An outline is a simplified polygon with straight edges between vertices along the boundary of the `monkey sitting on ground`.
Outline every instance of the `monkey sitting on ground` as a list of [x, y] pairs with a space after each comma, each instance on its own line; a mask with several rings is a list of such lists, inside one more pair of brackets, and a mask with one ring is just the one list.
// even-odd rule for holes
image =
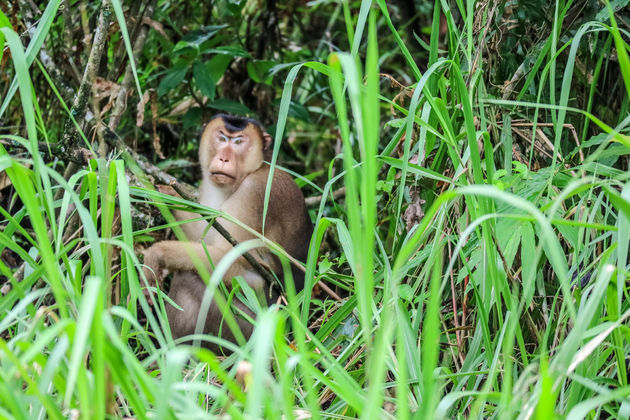
[[[202, 178], [199, 190], [199, 204], [223, 211], [259, 233], [263, 232], [262, 215], [269, 171], [268, 162], [271, 156], [271, 138], [256, 120], [219, 114], [210, 120], [202, 135], [199, 151]], [[163, 269], [173, 273], [169, 296], [183, 311], [167, 303], [166, 310], [173, 339], [194, 334], [206, 286], [199, 276], [190, 255], [191, 250], [211, 273], [211, 265], [203, 245], [203, 241], [214, 265], [233, 247], [215, 228], [207, 229], [207, 221], [196, 221], [181, 225], [190, 242], [164, 241], [156, 243], [144, 252], [144, 272], [150, 284], [161, 286]], [[305, 261], [313, 227], [305, 205], [303, 194], [290, 176], [283, 171], [275, 170], [273, 175], [264, 230], [265, 237], [279, 244], [296, 260]], [[269, 304], [275, 302], [279, 294], [275, 289], [267, 290], [264, 278], [241, 256], [229, 269], [223, 279], [229, 289], [233, 277], [241, 275], [258, 296], [265, 295]], [[203, 333], [218, 336], [233, 342], [235, 338], [227, 325], [222, 325], [223, 315], [213, 300], [207, 313]], [[257, 261], [271, 269], [279, 279], [283, 279], [283, 270], [279, 259], [267, 249], [255, 253]], [[219, 222], [238, 243], [255, 238], [252, 233], [222, 218], [217, 218]], [[251, 323], [237, 317], [238, 324], [245, 337], [249, 338], [253, 329]], [[302, 272], [294, 268], [292, 272], [297, 292], [303, 288], [304, 277]], [[253, 318], [253, 313], [241, 302], [235, 299], [232, 304]], [[197, 214], [175, 211], [177, 220], [196, 218]], [[218, 346], [204, 341], [203, 346], [216, 350]]]

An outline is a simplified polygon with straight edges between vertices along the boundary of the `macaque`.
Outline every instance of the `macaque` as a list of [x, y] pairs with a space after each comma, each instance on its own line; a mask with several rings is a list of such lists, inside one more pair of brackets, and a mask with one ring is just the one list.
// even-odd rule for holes
[[[199, 152], [202, 178], [199, 190], [199, 204], [223, 211], [259, 233], [263, 233], [262, 215], [269, 171], [269, 162], [271, 153], [271, 138], [256, 120], [220, 114], [212, 118], [203, 132]], [[211, 273], [212, 266], [202, 245], [204, 240], [213, 264], [218, 264], [222, 257], [233, 247], [215, 228], [208, 229], [206, 220], [181, 224], [189, 242], [173, 241], [160, 241], [144, 251], [145, 274], [150, 284], [161, 286], [163, 270], [173, 273], [169, 296], [183, 311], [167, 303], [166, 310], [173, 338], [194, 334], [206, 286], [199, 275], [190, 256], [192, 250]], [[263, 235], [281, 246], [295, 259], [305, 261], [312, 228], [302, 193], [291, 177], [281, 170], [274, 170]], [[231, 287], [233, 277], [241, 275], [258, 296], [265, 296], [268, 304], [275, 302], [279, 293], [267, 285], [264, 279], [242, 256], [232, 265], [223, 279], [227, 287]], [[213, 300], [210, 306], [203, 331], [196, 331], [221, 337], [234, 342], [234, 337], [227, 325], [222, 325], [223, 315]], [[250, 253], [262, 265], [268, 267], [279, 279], [283, 280], [283, 270], [279, 259], [267, 249], [261, 249]], [[218, 221], [238, 243], [255, 238], [252, 233], [219, 217]], [[254, 328], [249, 322], [236, 316], [243, 335], [248, 338]], [[303, 273], [294, 268], [292, 272], [297, 292], [303, 288]], [[253, 313], [241, 302], [234, 298], [232, 304], [253, 318]], [[178, 211], [174, 216], [179, 220], [200, 217], [195, 214]], [[204, 346], [214, 349], [219, 347], [204, 341]]]

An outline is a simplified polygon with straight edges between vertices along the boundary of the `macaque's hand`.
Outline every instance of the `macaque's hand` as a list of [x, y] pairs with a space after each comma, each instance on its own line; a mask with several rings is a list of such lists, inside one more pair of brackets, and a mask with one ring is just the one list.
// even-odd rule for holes
[[156, 186], [158, 191], [161, 193], [171, 196], [179, 198], [181, 198], [180, 194], [170, 185], [166, 185], [160, 184]]
[[162, 273], [163, 269], [158, 248], [154, 245], [144, 251], [144, 264], [143, 271], [149, 287], [144, 287], [143, 290], [144, 295], [150, 305], [154, 302], [151, 298], [153, 292], [150, 287], [160, 287], [162, 283]]

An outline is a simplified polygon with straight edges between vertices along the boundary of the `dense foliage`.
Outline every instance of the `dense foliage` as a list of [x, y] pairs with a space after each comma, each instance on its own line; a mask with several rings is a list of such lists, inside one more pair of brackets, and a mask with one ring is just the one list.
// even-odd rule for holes
[[[349, 418], [629, 418], [630, 409], [629, 361], [630, 199], [630, 13], [627, 0], [539, 0], [331, 1], [220, 0], [212, 3], [176, 0], [16, 1], [0, 4], [0, 400], [0, 418]], [[304, 192], [315, 227], [305, 268], [306, 290], [296, 295], [289, 286], [285, 305], [259, 309], [256, 330], [250, 341], [228, 356], [172, 342], [162, 307], [150, 308], [141, 290], [141, 250], [174, 228], [169, 209], [195, 205], [157, 193], [152, 185], [178, 180], [184, 189], [199, 182], [196, 155], [203, 122], [219, 111], [258, 118], [275, 139], [273, 164], [293, 175]], [[255, 308], [247, 289], [237, 292]]]

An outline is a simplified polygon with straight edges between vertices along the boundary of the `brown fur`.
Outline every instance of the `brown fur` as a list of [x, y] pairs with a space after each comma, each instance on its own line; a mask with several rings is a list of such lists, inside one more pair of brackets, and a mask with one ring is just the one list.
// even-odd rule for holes
[[[200, 203], [223, 211], [258, 232], [262, 233], [262, 215], [269, 168], [262, 158], [269, 156], [270, 143], [260, 124], [252, 120], [235, 117], [219, 116], [212, 119], [203, 133], [199, 153], [203, 176], [199, 193]], [[194, 333], [205, 286], [196, 271], [191, 255], [196, 254], [210, 272], [211, 268], [201, 241], [207, 243], [207, 249], [215, 266], [232, 246], [213, 228], [202, 238], [207, 222], [191, 222], [182, 226], [190, 242], [168, 241], [158, 242], [145, 251], [145, 273], [149, 279], [161, 286], [161, 274], [164, 269], [175, 273], [168, 296], [183, 308], [183, 312], [167, 304], [167, 314], [174, 339]], [[270, 192], [264, 236], [280, 245], [292, 256], [303, 262], [306, 258], [312, 227], [304, 202], [303, 194], [290, 176], [279, 170], [275, 170]], [[231, 266], [223, 280], [230, 286], [233, 276], [242, 275], [250, 286], [260, 295], [267, 295], [264, 279], [241, 257]], [[220, 328], [222, 316], [213, 300], [206, 318], [204, 333], [218, 335], [220, 329], [222, 338], [234, 341], [234, 337], [225, 324]], [[279, 278], [283, 279], [283, 271], [279, 260], [267, 250], [252, 253], [261, 263], [269, 266]], [[218, 220], [238, 243], [254, 238], [254, 235], [235, 224], [220, 218]], [[250, 337], [252, 330], [252, 325], [242, 319], [237, 319], [245, 337]], [[294, 268], [293, 273], [295, 285], [298, 291], [303, 288], [303, 274]], [[176, 219], [183, 220], [198, 217], [195, 213], [175, 212]], [[234, 305], [253, 316], [243, 303], [235, 301]], [[217, 349], [212, 344], [207, 347]]]

